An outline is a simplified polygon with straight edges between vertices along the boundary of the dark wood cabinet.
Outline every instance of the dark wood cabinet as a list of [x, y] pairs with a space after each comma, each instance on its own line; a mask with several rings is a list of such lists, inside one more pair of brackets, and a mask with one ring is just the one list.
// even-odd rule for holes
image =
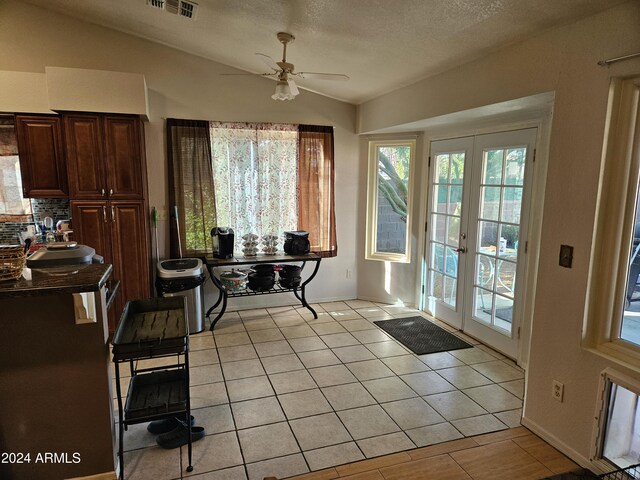
[[111, 263], [114, 269], [112, 278], [120, 281], [120, 288], [109, 316], [109, 329], [113, 332], [126, 301], [151, 297], [149, 251], [149, 234], [145, 201], [125, 200], [117, 201], [72, 201], [71, 206], [74, 225], [74, 236], [79, 243], [91, 246], [100, 255], [104, 257], [105, 263]]
[[67, 171], [64, 150], [64, 143], [61, 118], [56, 116], [36, 115], [15, 115], [15, 122], [24, 198], [59, 198], [68, 196], [67, 177]]
[[145, 195], [145, 171], [143, 131], [140, 119], [134, 116], [120, 115], [85, 114], [64, 114], [64, 120], [69, 180], [70, 198], [75, 199], [143, 199]]

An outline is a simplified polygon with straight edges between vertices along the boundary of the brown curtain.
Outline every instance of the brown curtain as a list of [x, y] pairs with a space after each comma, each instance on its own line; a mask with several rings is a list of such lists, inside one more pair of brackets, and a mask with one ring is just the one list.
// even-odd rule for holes
[[177, 258], [180, 254], [174, 209], [175, 205], [178, 211], [180, 242], [183, 256], [202, 256], [211, 252], [211, 243], [210, 230], [216, 226], [216, 213], [209, 131], [209, 122], [205, 121], [167, 119], [167, 137], [169, 181], [170, 229], [170, 258]]
[[299, 125], [298, 154], [298, 229], [308, 231], [312, 251], [324, 257], [332, 257], [337, 255], [334, 200], [334, 150], [333, 127], [326, 126]]

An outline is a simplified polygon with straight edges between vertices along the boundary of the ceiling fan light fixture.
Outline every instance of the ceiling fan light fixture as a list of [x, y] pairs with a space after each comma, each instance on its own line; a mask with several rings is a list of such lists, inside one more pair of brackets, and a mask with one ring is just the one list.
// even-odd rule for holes
[[292, 93], [287, 81], [282, 80], [278, 80], [276, 86], [275, 92], [271, 98], [275, 100], [293, 100], [296, 96]]

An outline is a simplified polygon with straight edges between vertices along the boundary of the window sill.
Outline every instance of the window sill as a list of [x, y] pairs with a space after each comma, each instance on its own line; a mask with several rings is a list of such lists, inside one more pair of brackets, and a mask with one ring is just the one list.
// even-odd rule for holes
[[583, 349], [609, 361], [618, 366], [626, 368], [640, 374], [640, 349], [638, 349], [624, 345], [618, 342], [604, 342], [593, 346], [595, 345], [587, 345], [583, 346]]

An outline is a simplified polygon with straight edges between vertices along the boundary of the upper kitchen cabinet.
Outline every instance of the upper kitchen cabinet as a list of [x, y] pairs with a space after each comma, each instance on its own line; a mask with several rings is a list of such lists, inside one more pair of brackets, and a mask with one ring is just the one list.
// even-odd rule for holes
[[144, 183], [145, 173], [143, 134], [142, 123], [138, 117], [125, 115], [65, 114], [64, 119], [69, 176], [69, 191], [71, 199], [144, 199]]
[[16, 115], [15, 120], [20, 166], [23, 188], [23, 197], [28, 198], [51, 198], [68, 197], [67, 176], [67, 169], [64, 152], [62, 126], [61, 117], [41, 115]]

